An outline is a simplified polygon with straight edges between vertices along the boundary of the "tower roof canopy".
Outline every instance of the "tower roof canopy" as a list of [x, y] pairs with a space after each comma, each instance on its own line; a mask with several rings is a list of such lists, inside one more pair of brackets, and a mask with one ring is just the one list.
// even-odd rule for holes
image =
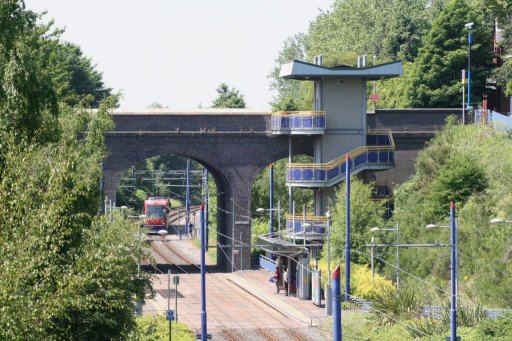
[[314, 80], [328, 78], [365, 78], [371, 80], [385, 79], [400, 76], [403, 72], [403, 67], [401, 61], [386, 63], [368, 67], [356, 68], [343, 66], [331, 68], [319, 65], [309, 63], [297, 60], [282, 65], [279, 76], [285, 79], [308, 80]]

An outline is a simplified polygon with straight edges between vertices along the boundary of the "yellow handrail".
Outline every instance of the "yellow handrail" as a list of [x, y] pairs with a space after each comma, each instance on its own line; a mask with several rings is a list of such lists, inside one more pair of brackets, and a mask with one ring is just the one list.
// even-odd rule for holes
[[278, 112], [272, 113], [271, 116], [305, 116], [303, 117], [314, 116], [321, 117], [326, 115], [326, 111], [280, 111]]
[[[325, 222], [326, 224], [327, 220], [327, 217], [323, 216], [314, 216], [310, 214], [308, 214], [305, 216], [305, 220], [308, 221], [314, 221], [323, 223]], [[286, 219], [289, 220], [293, 220], [300, 221], [304, 220], [304, 215], [296, 214], [295, 216], [291, 214], [287, 213], [286, 215]]]
[[[369, 130], [368, 133], [372, 135], [377, 134], [383, 133], [387, 133], [390, 141], [390, 146], [362, 146], [355, 149], [347, 153], [350, 157], [352, 159], [360, 155], [370, 151], [395, 151], [395, 146], [394, 141], [390, 130]], [[345, 162], [346, 158], [346, 154], [326, 163], [286, 163], [287, 168], [302, 169], [306, 169], [327, 170], [332, 169], [340, 165]]]

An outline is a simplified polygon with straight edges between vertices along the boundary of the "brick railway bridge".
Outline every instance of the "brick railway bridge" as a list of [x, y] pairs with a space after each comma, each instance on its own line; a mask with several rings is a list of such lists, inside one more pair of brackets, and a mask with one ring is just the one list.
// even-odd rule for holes
[[[133, 112], [116, 110], [112, 115], [115, 125], [115, 130], [105, 134], [109, 155], [105, 163], [104, 176], [106, 195], [115, 201], [116, 190], [122, 175], [133, 165], [153, 156], [174, 154], [195, 160], [202, 164], [215, 179], [217, 185], [219, 243], [227, 246], [232, 241], [222, 235], [239, 238], [240, 234], [244, 243], [250, 244], [251, 230], [250, 215], [251, 187], [257, 175], [272, 162], [288, 157], [292, 149], [294, 155], [303, 154], [314, 155], [314, 141], [317, 137], [313, 135], [296, 136], [292, 139], [288, 135], [271, 134], [271, 112], [254, 111], [243, 109], [207, 109], [194, 111], [172, 112], [164, 110], [152, 110]], [[458, 109], [409, 109], [407, 110], [380, 110], [366, 115], [366, 121], [369, 128], [380, 129], [391, 129], [395, 142], [394, 162], [395, 168], [379, 172], [364, 171], [364, 176], [390, 188], [402, 182], [413, 173], [415, 156], [443, 125], [447, 116], [458, 113]], [[250, 254], [234, 254], [231, 249], [217, 250], [218, 263], [227, 271], [231, 271], [231, 262], [238, 264], [243, 262], [243, 268], [250, 268]]]

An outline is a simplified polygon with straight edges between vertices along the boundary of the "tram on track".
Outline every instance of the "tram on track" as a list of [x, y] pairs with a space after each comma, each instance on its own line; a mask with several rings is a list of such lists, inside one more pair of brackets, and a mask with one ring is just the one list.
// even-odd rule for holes
[[161, 197], [148, 197], [144, 202], [144, 213], [146, 216], [144, 226], [148, 229], [149, 233], [156, 233], [162, 229], [168, 229], [169, 223], [169, 214], [171, 206], [169, 198]]

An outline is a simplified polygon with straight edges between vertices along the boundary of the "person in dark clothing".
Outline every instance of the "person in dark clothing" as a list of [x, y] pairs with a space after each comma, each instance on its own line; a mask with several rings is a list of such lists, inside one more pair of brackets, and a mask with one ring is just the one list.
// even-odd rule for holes
[[276, 293], [279, 294], [280, 288], [279, 283], [281, 278], [278, 265], [277, 267], [276, 265], [276, 269], [273, 275], [275, 286], [276, 284]]

